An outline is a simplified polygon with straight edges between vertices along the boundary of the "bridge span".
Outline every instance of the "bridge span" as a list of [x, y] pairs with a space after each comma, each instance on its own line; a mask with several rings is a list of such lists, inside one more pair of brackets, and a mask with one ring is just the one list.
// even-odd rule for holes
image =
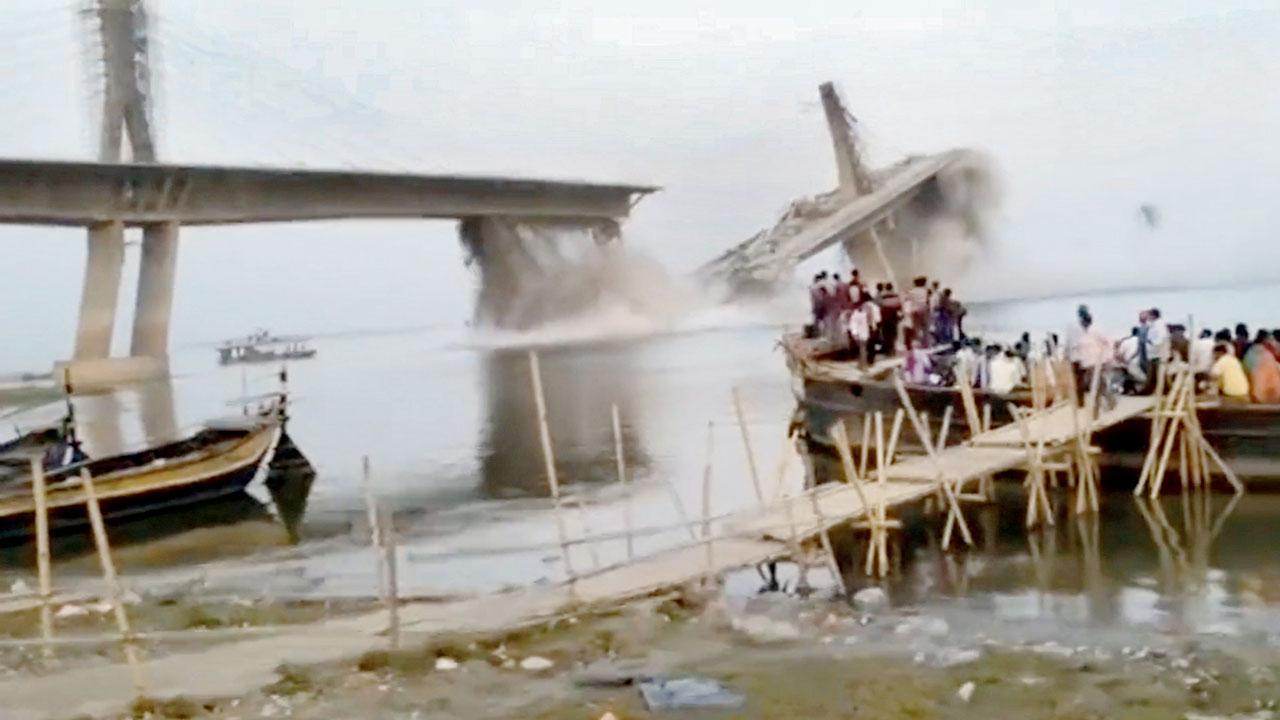
[[[501, 177], [399, 174], [335, 170], [310, 170], [168, 164], [155, 162], [70, 162], [0, 158], [0, 224], [72, 226], [88, 228], [86, 266], [73, 357], [55, 365], [55, 374], [80, 390], [166, 375], [179, 226], [355, 219], [504, 219], [602, 230], [601, 237], [616, 237], [618, 226], [638, 200], [657, 187]], [[110, 357], [124, 254], [124, 228], [142, 228], [143, 244], [129, 356]]]
[[634, 202], [657, 187], [485, 176], [397, 174], [351, 171], [139, 163], [67, 162], [0, 158], [0, 223], [82, 226], [111, 221], [141, 227], [164, 222], [198, 225], [344, 219], [505, 217], [615, 221], [627, 216]]

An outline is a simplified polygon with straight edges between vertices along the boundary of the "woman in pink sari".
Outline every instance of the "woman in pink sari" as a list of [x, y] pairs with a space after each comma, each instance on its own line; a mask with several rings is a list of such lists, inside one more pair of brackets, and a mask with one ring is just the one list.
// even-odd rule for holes
[[1264, 349], [1254, 355], [1254, 361], [1250, 373], [1251, 397], [1254, 403], [1267, 404], [1280, 404], [1280, 362], [1269, 352]]

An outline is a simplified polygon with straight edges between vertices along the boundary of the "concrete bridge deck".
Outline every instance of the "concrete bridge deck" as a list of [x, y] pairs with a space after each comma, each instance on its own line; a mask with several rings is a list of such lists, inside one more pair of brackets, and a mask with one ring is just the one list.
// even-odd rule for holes
[[286, 169], [146, 163], [117, 163], [0, 159], [0, 223], [88, 226], [113, 220], [137, 226], [166, 222], [197, 225], [367, 218], [451, 218], [479, 216], [616, 220], [626, 217], [639, 197], [658, 190], [649, 186], [478, 176], [401, 174], [336, 170]]

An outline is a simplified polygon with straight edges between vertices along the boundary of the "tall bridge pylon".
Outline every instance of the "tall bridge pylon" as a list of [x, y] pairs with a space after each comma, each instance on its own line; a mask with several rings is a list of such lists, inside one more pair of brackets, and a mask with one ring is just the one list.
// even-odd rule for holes
[[[57, 366], [66, 381], [85, 374], [97, 380], [125, 380], [167, 374], [168, 337], [176, 269], [178, 229], [177, 222], [159, 222], [143, 226], [143, 241], [129, 358], [111, 358], [111, 353], [124, 255], [124, 223], [120, 218], [103, 217], [88, 227], [87, 252], [80, 311], [72, 361]], [[98, 159], [102, 162], [156, 163], [157, 159], [152, 107], [151, 71], [146, 7], [143, 0], [91, 0], [82, 11], [96, 37], [101, 73]]]

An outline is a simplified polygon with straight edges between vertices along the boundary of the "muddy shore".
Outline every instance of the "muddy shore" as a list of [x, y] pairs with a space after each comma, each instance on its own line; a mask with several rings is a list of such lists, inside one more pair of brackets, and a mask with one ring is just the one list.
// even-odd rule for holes
[[[282, 667], [256, 691], [239, 697], [142, 700], [120, 718], [383, 718], [397, 720], [447, 718], [674, 718], [1134, 718], [1229, 718], [1257, 720], [1274, 717], [1280, 694], [1280, 648], [1271, 638], [1163, 633], [1086, 632], [1050, 639], [1023, 640], [909, 608], [893, 608], [874, 594], [857, 604], [835, 598], [799, 598], [774, 593], [744, 599], [691, 592], [632, 603], [609, 611], [571, 616], [506, 635], [407, 637], [400, 650], [375, 650], [337, 663]], [[650, 710], [637, 685], [647, 679], [686, 677], [716, 680], [742, 701], [727, 708]]]

